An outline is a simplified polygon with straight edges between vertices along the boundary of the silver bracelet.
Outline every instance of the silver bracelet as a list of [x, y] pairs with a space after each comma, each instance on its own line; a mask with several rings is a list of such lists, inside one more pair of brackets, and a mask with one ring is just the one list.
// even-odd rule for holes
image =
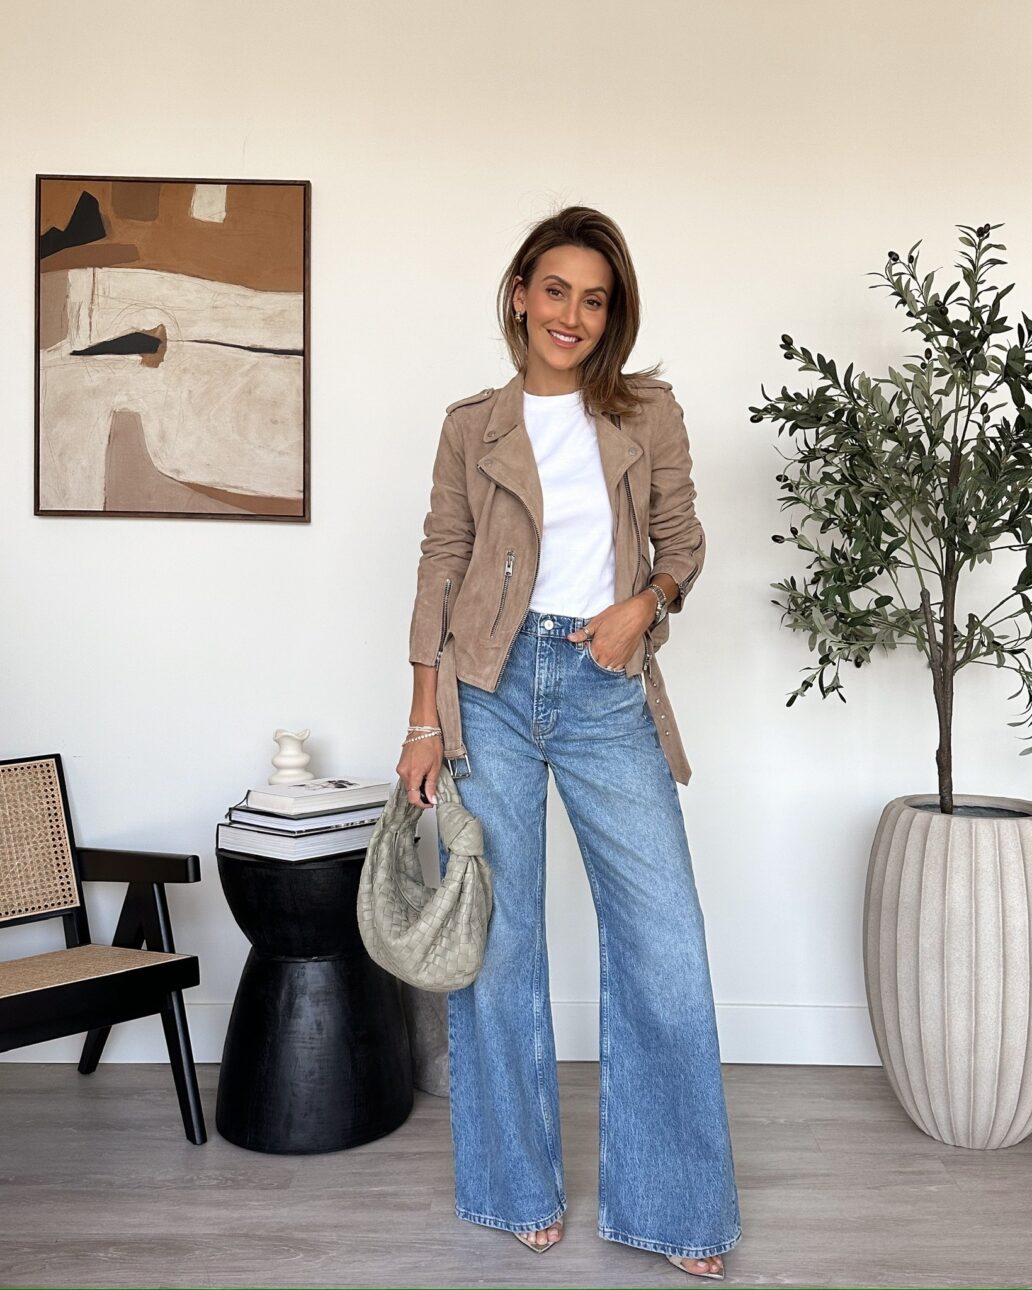
[[656, 594], [657, 606], [654, 617], [653, 626], [657, 621], [661, 621], [668, 604], [667, 596], [662, 587], [651, 581], [647, 584], [646, 589]]
[[442, 727], [434, 725], [414, 725], [410, 724], [407, 729], [410, 731], [430, 731], [439, 732]]

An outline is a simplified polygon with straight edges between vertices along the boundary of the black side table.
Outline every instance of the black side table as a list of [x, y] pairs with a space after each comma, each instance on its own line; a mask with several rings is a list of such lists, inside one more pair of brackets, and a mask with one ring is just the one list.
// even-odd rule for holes
[[357, 918], [357, 896], [364, 851], [303, 861], [273, 860], [216, 849], [220, 877], [232, 914], [252, 945], [241, 976], [226, 1037], [217, 1093], [216, 1123], [219, 1134], [240, 1147], [272, 1153], [308, 1153], [334, 1151], [363, 1144], [390, 1133], [406, 1120], [413, 1106], [412, 1062], [399, 981], [370, 959], [361, 940]]

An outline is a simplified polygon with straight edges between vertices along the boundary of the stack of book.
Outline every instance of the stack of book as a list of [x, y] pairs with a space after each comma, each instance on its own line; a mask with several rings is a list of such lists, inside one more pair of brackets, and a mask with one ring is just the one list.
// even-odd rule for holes
[[310, 780], [302, 783], [266, 786], [248, 791], [240, 802], [226, 810], [226, 822], [218, 824], [216, 844], [219, 849], [284, 860], [300, 860], [365, 850], [389, 796], [392, 782], [368, 779], [331, 778]]

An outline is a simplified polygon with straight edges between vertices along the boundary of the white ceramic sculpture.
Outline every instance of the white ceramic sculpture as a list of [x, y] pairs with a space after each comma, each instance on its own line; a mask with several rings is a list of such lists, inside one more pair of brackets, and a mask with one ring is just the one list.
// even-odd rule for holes
[[276, 770], [268, 779], [268, 784], [287, 784], [307, 781], [313, 779], [313, 773], [307, 769], [311, 754], [304, 751], [303, 743], [311, 735], [311, 729], [306, 729], [300, 732], [290, 732], [279, 728], [273, 736], [279, 747], [278, 753], [271, 759]]

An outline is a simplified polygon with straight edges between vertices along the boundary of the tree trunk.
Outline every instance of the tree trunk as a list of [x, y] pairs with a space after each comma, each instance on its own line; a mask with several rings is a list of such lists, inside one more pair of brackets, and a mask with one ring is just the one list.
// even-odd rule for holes
[[929, 592], [924, 587], [919, 595], [926, 624], [934, 694], [938, 721], [939, 742], [936, 752], [940, 812], [944, 814], [953, 814], [952, 749], [951, 743], [954, 683], [956, 665], [954, 629], [956, 580], [948, 554], [944, 590], [941, 643], [938, 637], [931, 609]]
[[954, 683], [953, 667], [945, 667], [945, 658], [940, 681], [941, 701], [937, 700], [939, 720], [939, 742], [936, 752], [940, 809], [942, 814], [952, 814], [954, 809], [953, 796], [952, 761], [952, 745], [951, 741]]

